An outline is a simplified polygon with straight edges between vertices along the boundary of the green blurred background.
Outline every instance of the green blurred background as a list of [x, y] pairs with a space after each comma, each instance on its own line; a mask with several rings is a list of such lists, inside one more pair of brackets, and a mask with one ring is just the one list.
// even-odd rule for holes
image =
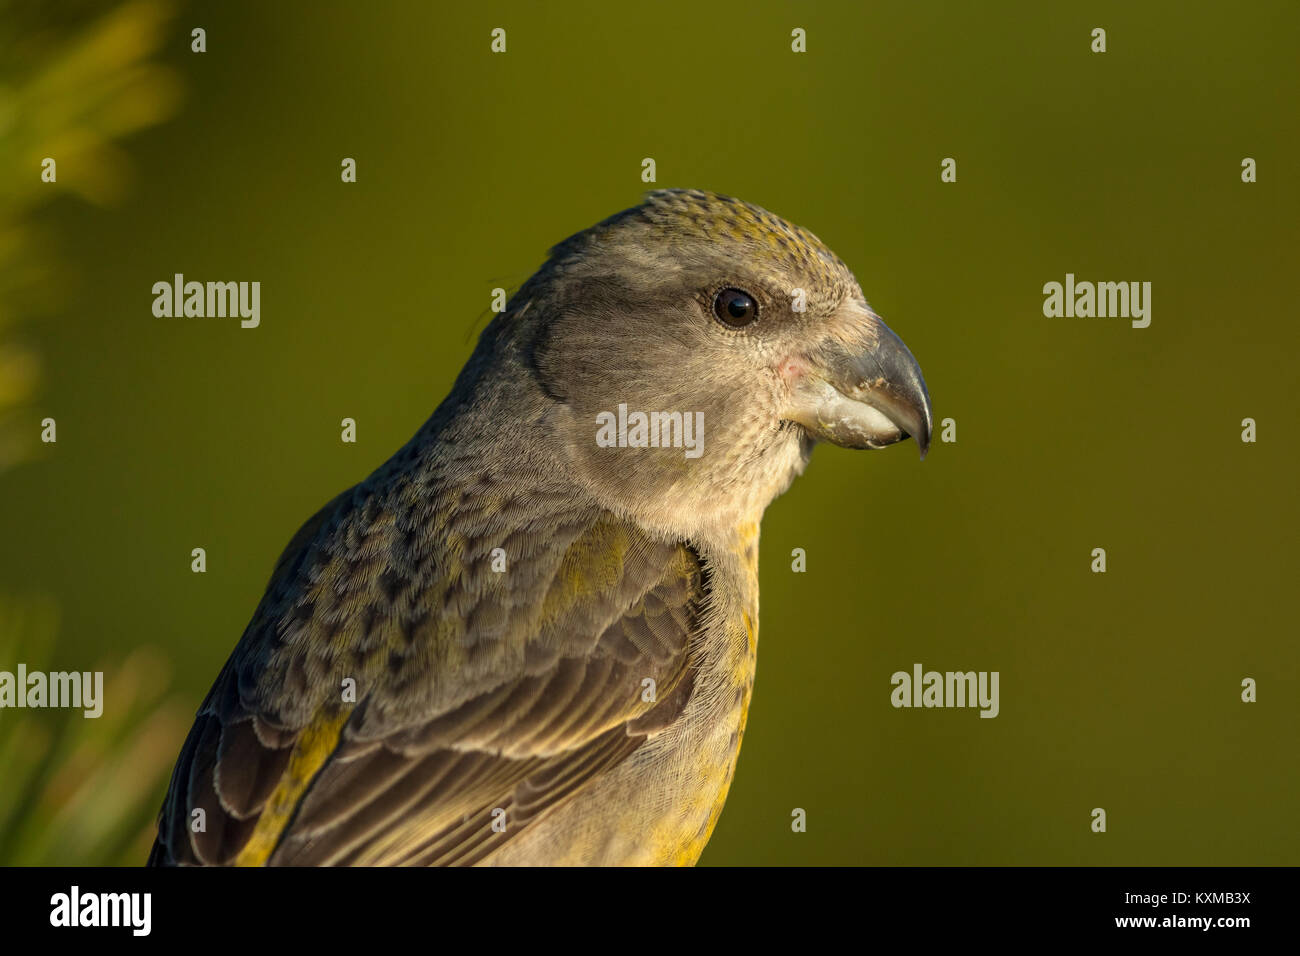
[[[814, 231], [855, 270], [869, 299], [922, 362], [939, 418], [955, 418], [958, 438], [918, 464], [912, 445], [868, 455], [826, 447], [763, 523], [760, 674], [738, 772], [704, 864], [1300, 864], [1296, 595], [1296, 270], [1299, 236], [1297, 4], [955, 3], [249, 3], [189, 7], [136, 3], [5, 4], [0, 140], [5, 176], [6, 295], [0, 417], [11, 453], [0, 468], [0, 667], [106, 668], [108, 730], [52, 712], [0, 712], [0, 862], [142, 862], [165, 779], [192, 714], [253, 611], [280, 548], [320, 505], [386, 460], [433, 411], [471, 350], [495, 286], [518, 286], [556, 241], [640, 199], [642, 158], [657, 160], [657, 185], [713, 189], [755, 202]], [[151, 285], [178, 272], [195, 279], [262, 282], [262, 327], [243, 331], [236, 320], [154, 318]], [[1045, 319], [1041, 287], [1070, 271], [1080, 279], [1152, 281], [1152, 326], [1136, 331], [1123, 319]], [[928, 669], [1001, 671], [1001, 711], [892, 709], [889, 676], [918, 662]], [[24, 91], [98, 36], [103, 71]], [[47, 130], [50, 99], [108, 92]], [[38, 183], [44, 155], [58, 157], [58, 186]], [[43, 417], [58, 419], [58, 444], [36, 443]], [[339, 442], [341, 418], [357, 419], [358, 444]], [[507, 29], [508, 53], [489, 53], [491, 28]], [[339, 181], [343, 156], [358, 160], [358, 183]], [[1240, 702], [1242, 678], [1258, 680], [1258, 704]], [[1092, 548], [1107, 549], [1109, 572], [1090, 573]], [[1108, 833], [1091, 833], [1091, 808], [1107, 809]], [[208, 573], [190, 572], [193, 547], [207, 548]], [[207, 53], [190, 53], [191, 28], [207, 30]], [[1091, 53], [1091, 29], [1107, 29], [1108, 53]], [[940, 183], [942, 158], [957, 159], [958, 182]], [[807, 54], [790, 52], [792, 28], [807, 30]], [[1258, 183], [1240, 182], [1245, 156], [1258, 160]], [[1258, 420], [1258, 443], [1239, 440], [1246, 416]], [[790, 832], [793, 808], [808, 811], [807, 833]], [[807, 549], [807, 573], [791, 573], [794, 547]]]

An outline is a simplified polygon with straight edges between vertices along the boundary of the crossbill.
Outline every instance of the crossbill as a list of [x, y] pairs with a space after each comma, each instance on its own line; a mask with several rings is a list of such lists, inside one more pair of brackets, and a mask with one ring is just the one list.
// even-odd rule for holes
[[448, 397], [407, 444], [370, 476], [323, 507], [290, 541], [247, 628], [200, 708], [171, 777], [150, 862], [160, 865], [694, 864], [711, 835], [733, 776], [754, 681], [757, 643], [759, 522], [768, 504], [802, 472], [817, 441], [875, 449], [912, 436], [924, 456], [931, 435], [931, 407], [920, 369], [904, 343], [871, 311], [852, 272], [812, 234], [746, 202], [696, 190], [662, 190], [561, 243], [487, 327]]

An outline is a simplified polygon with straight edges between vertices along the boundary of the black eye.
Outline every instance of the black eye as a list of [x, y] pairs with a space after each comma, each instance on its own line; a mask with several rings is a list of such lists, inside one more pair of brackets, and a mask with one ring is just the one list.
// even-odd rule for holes
[[753, 297], [744, 291], [733, 288], [726, 288], [717, 293], [713, 306], [715, 314], [722, 322], [733, 327], [743, 327], [755, 321], [758, 315], [758, 306]]

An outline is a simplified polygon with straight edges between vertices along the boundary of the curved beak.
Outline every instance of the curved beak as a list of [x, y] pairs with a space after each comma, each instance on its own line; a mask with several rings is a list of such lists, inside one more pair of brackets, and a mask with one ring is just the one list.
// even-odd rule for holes
[[803, 425], [815, 438], [850, 448], [880, 448], [912, 436], [923, 460], [931, 443], [932, 413], [929, 395], [918, 363], [901, 339], [861, 303], [833, 318], [831, 334], [808, 355], [806, 372], [793, 386], [790, 404], [783, 417]]

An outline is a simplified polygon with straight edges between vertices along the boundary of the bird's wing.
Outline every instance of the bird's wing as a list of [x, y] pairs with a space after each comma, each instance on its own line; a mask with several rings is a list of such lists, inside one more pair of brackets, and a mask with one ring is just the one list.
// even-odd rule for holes
[[[705, 602], [704, 574], [698, 556], [686, 545], [656, 541], [611, 515], [551, 501], [547, 519], [511, 527], [500, 516], [509, 509], [490, 488], [432, 515], [395, 511], [359, 488], [336, 499], [301, 530], [282, 557], [258, 613], [209, 694], [182, 751], [163, 807], [152, 862], [214, 864], [423, 864], [477, 862], [573, 795], [680, 715], [693, 687], [691, 650]], [[429, 536], [448, 545], [428, 547]]]

